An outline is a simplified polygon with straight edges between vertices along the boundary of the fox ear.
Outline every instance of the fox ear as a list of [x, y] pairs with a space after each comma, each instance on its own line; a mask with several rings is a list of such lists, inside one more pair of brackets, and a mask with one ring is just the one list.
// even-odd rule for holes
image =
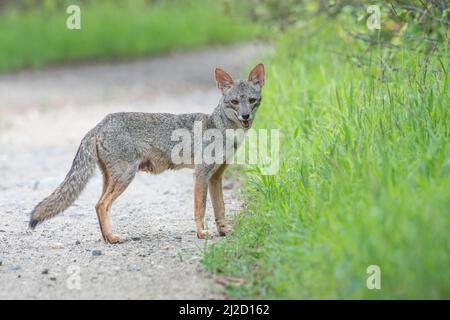
[[233, 80], [231, 76], [220, 68], [216, 68], [215, 71], [215, 77], [217, 84], [218, 87], [222, 92], [223, 93], [233, 85]]
[[264, 65], [261, 63], [257, 64], [250, 73], [248, 77], [248, 81], [252, 82], [253, 84], [258, 85], [261, 89], [264, 85], [265, 80], [265, 76]]

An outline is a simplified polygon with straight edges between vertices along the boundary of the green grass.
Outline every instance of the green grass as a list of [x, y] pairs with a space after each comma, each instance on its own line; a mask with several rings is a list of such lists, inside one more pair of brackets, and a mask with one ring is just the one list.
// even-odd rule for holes
[[[353, 299], [450, 298], [450, 141], [449, 52], [445, 48], [430, 57], [407, 48], [391, 52], [376, 46], [366, 51], [364, 65], [359, 65], [344, 55], [361, 54], [363, 46], [348, 38], [338, 24], [332, 24], [312, 34], [298, 31], [284, 36], [280, 39], [275, 55], [266, 61], [267, 75], [264, 99], [255, 123], [260, 128], [281, 128], [281, 161], [279, 173], [272, 176], [262, 176], [257, 170], [247, 173], [244, 195], [246, 210], [237, 216], [234, 235], [207, 248], [203, 261], [207, 269], [217, 273], [245, 279], [244, 285], [231, 285], [226, 288], [232, 297], [293, 299], [340, 298]], [[369, 290], [366, 286], [368, 265], [378, 265], [381, 269], [381, 290]], [[389, 64], [380, 80], [380, 57]]]
[[[226, 44], [252, 38], [256, 32], [255, 26], [241, 19], [224, 15], [212, 1], [199, 0], [183, 1], [160, 1], [152, 5], [140, 0], [131, 1], [94, 1], [80, 4], [81, 12], [81, 30], [67, 30], [65, 21], [69, 15], [65, 13], [65, 6], [59, 9], [47, 9], [41, 8], [24, 11], [10, 9], [0, 14], [0, 71], [8, 71], [26, 67], [38, 68], [50, 64], [79, 60], [125, 58], [164, 53], [173, 50], [210, 45]], [[70, 4], [77, 4], [73, 0]]]

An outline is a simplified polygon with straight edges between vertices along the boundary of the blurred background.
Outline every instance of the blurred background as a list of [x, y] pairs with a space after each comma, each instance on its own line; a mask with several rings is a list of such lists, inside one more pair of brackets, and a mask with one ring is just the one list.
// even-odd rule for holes
[[[37, 68], [45, 65], [72, 61], [119, 58], [129, 58], [164, 53], [172, 50], [219, 44], [226, 44], [251, 38], [255, 33], [255, 28], [244, 20], [237, 21], [233, 17], [222, 14], [218, 4], [207, 1], [181, 1], [177, 0], [161, 1], [136, 0], [132, 1], [81, 1], [48, 0], [44, 1], [1, 1], [1, 29], [6, 31], [1, 34], [1, 60], [0, 70], [7, 71], [25, 67]], [[81, 8], [82, 22], [81, 30], [75, 31], [64, 28], [67, 18], [66, 7], [75, 4]]]
[[[65, 274], [66, 257], [78, 258], [99, 279], [90, 281], [83, 297], [101, 297], [108, 285], [122, 297], [151, 297], [148, 292], [161, 292], [157, 297], [213, 298], [211, 282], [196, 266], [221, 280], [223, 296], [242, 298], [367, 298], [371, 299], [414, 298], [450, 298], [450, 234], [450, 179], [449, 44], [450, 8], [446, 0], [379, 1], [325, 0], [246, 0], [165, 0], [102, 1], [0, 0], [0, 211], [2, 218], [0, 280], [8, 295], [35, 297], [44, 285], [44, 297], [75, 296], [51, 281], [49, 288], [35, 264], [58, 264], [52, 271], [58, 280]], [[138, 177], [137, 186], [117, 205], [125, 210], [137, 205], [132, 217], [114, 223], [127, 234], [146, 233], [145, 229], [132, 229], [155, 203], [148, 199], [170, 200], [170, 182], [187, 191], [177, 211], [185, 214], [167, 224], [167, 238], [153, 238], [164, 230], [152, 230], [145, 241], [156, 243], [147, 259], [161, 259], [163, 274], [147, 270], [145, 262], [131, 258], [143, 253], [132, 242], [118, 248], [103, 247], [103, 264], [91, 264], [92, 256], [83, 253], [98, 247], [93, 208], [101, 182], [96, 176], [90, 190], [79, 201], [79, 207], [67, 211], [65, 219], [49, 222], [52, 232], [22, 238], [29, 210], [62, 180], [82, 135], [110, 111], [210, 112], [221, 96], [214, 85], [213, 70], [218, 66], [241, 78], [257, 61], [265, 62], [267, 75], [263, 106], [254, 125], [258, 128], [276, 128], [282, 131], [280, 172], [273, 176], [263, 176], [257, 166], [231, 172], [232, 182], [238, 179], [243, 188], [230, 187], [227, 193], [228, 204], [240, 213], [235, 216], [235, 234], [200, 251], [188, 230], [182, 237], [182, 249], [175, 243], [168, 252], [177, 257], [188, 252], [202, 261], [190, 264], [163, 258], [161, 250], [172, 234], [191, 224], [190, 175], [155, 177], [158, 190], [152, 192], [147, 178]], [[122, 268], [112, 275], [97, 274], [111, 263], [108, 259], [116, 251], [126, 255], [124, 265], [134, 264], [125, 273]], [[81, 30], [66, 29], [67, 6], [75, 4], [81, 8]], [[367, 268], [373, 264], [381, 268], [381, 289], [369, 289]], [[82, 241], [82, 254], [73, 249], [71, 236], [92, 230]], [[65, 242], [60, 254], [47, 249], [53, 241]], [[130, 273], [136, 264], [146, 270], [135, 278]], [[73, 227], [80, 211], [87, 211], [79, 227]], [[195, 278], [194, 283], [178, 277], [185, 272]], [[30, 250], [30, 260], [24, 263], [22, 250]], [[159, 208], [154, 215], [163, 217], [165, 209]], [[169, 182], [167, 191], [162, 182]]]
[[[330, 1], [311, 1], [289, 0], [284, 1], [264, 0], [253, 0], [242, 2], [230, 0], [211, 1], [197, 0], [132, 0], [75, 1], [55, 0], [21, 0], [17, 1], [1, 0], [0, 5], [1, 14], [0, 63], [0, 71], [9, 71], [26, 67], [38, 68], [45, 65], [72, 61], [136, 57], [167, 52], [172, 50], [219, 44], [226, 44], [261, 37], [270, 37], [268, 31], [282, 31], [292, 27], [305, 28], [319, 22], [320, 16], [339, 20], [348, 33], [354, 36], [355, 40], [369, 41], [384, 40], [394, 46], [399, 44], [400, 40], [425, 46], [441, 40], [448, 26], [448, 2], [443, 0], [429, 1], [393, 1], [379, 2], [383, 23], [380, 33], [367, 34], [366, 20], [371, 14], [366, 11], [369, 4], [359, 1], [342, 0]], [[62, 27], [69, 16], [65, 9], [72, 4], [79, 5], [82, 10], [82, 29], [77, 32]]]

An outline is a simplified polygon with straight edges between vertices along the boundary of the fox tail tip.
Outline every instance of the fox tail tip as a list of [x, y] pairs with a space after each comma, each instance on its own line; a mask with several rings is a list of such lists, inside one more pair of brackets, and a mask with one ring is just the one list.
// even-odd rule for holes
[[36, 226], [37, 226], [40, 221], [34, 218], [31, 218], [29, 224], [29, 228], [32, 230], [34, 230]]

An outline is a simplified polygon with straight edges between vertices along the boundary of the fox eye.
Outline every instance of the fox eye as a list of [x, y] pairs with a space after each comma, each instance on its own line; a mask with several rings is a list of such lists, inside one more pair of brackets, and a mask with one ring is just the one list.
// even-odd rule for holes
[[239, 101], [235, 99], [234, 99], [230, 101], [232, 102], [231, 103], [234, 105], [238, 105], [239, 103]]
[[249, 103], [251, 103], [252, 104], [256, 102], [256, 99], [254, 98], [250, 98], [248, 99]]

